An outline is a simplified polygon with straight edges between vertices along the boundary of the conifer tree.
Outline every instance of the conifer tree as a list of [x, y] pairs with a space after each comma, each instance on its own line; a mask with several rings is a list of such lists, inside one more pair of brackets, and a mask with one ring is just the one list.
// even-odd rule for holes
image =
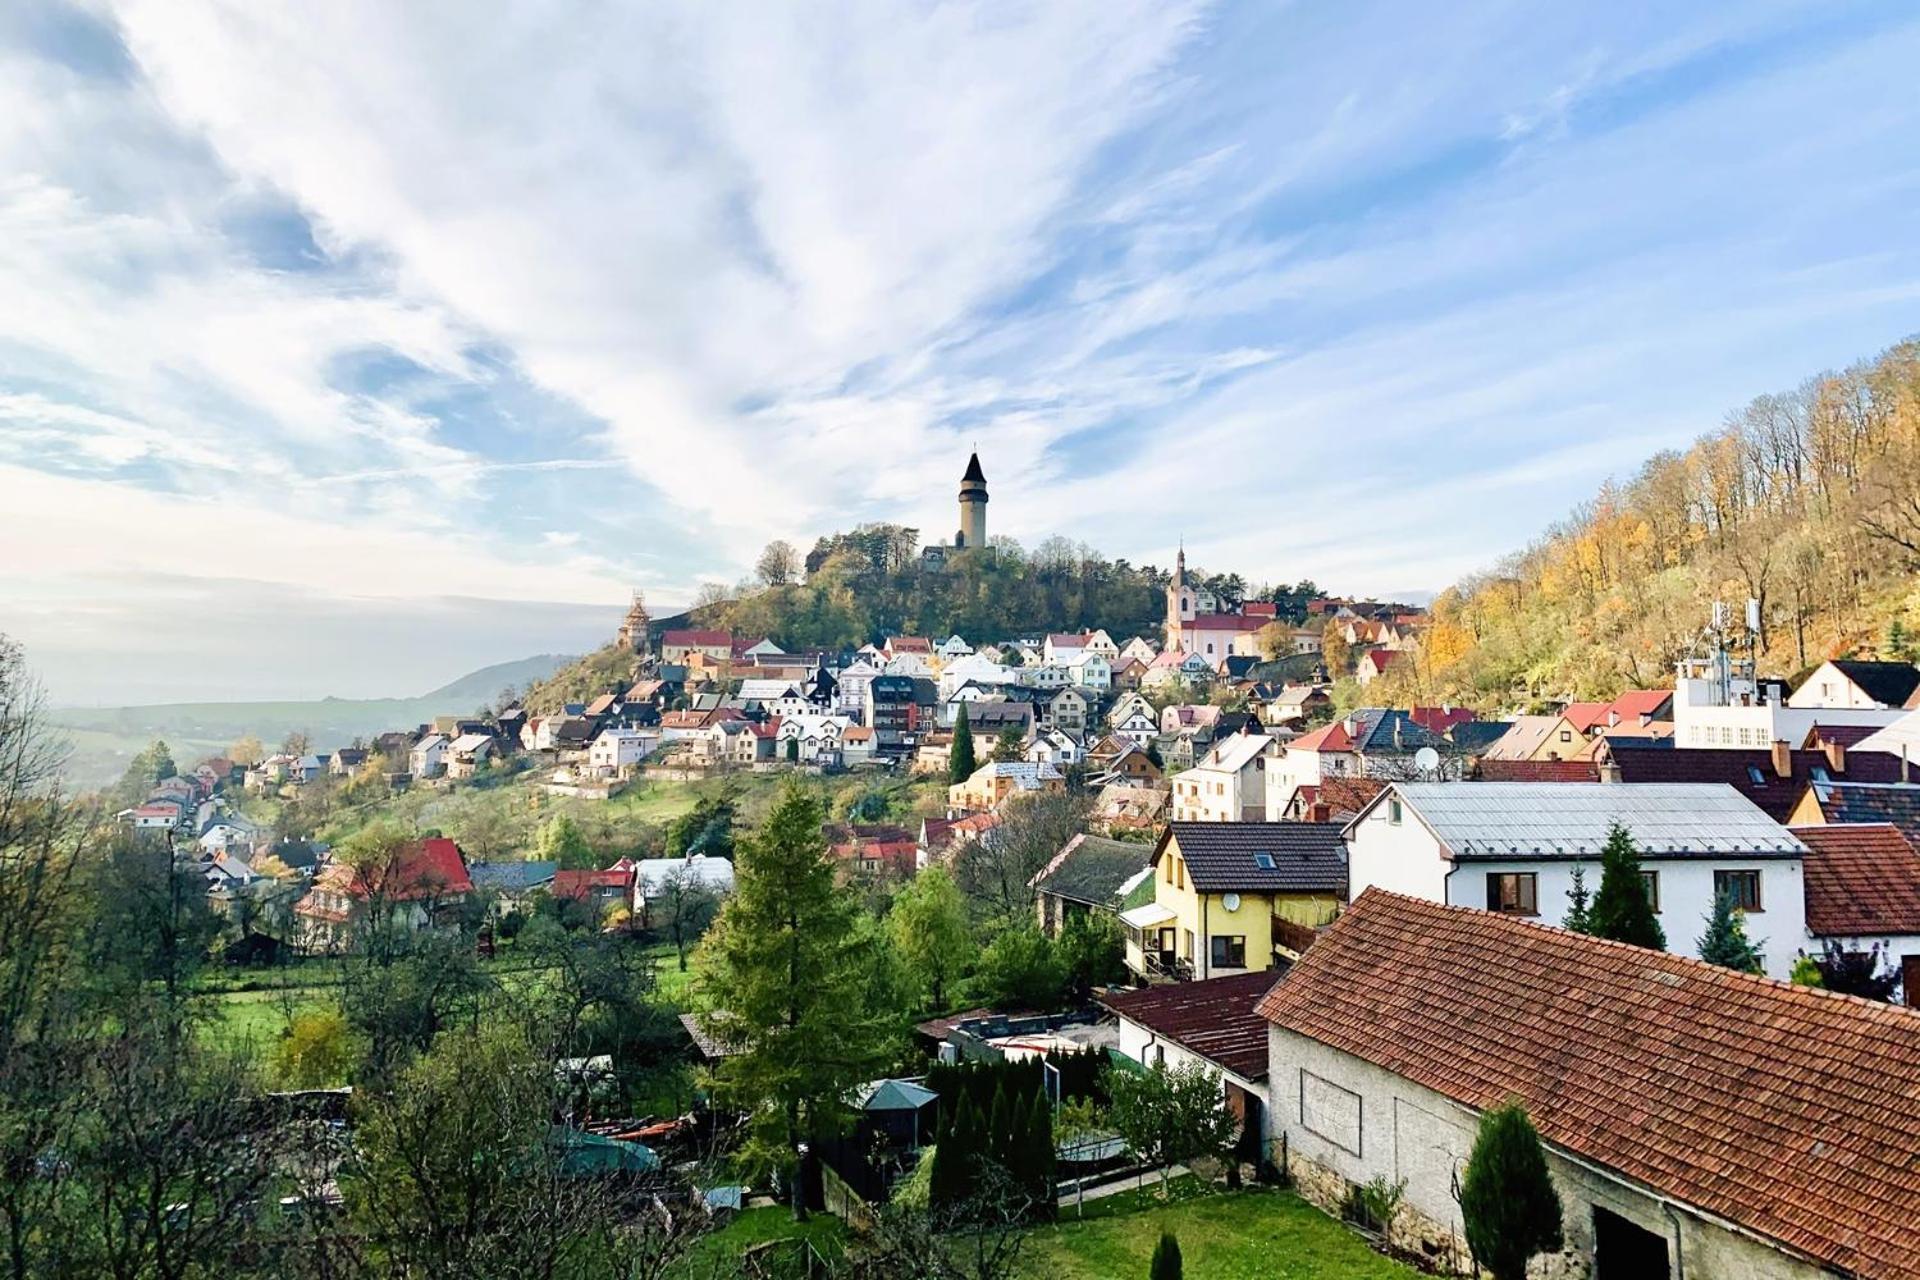
[[1183, 1265], [1181, 1251], [1177, 1238], [1172, 1232], [1163, 1230], [1151, 1259], [1149, 1280], [1183, 1280]]
[[[862, 904], [842, 884], [821, 832], [821, 803], [795, 780], [785, 788], [762, 827], [742, 843], [736, 862], [736, 885], [703, 945], [704, 993], [712, 1011], [702, 1018], [707, 1032], [736, 1050], [719, 1065], [714, 1082], [721, 1097], [756, 1119], [748, 1156], [766, 1167], [791, 1169], [800, 1142], [834, 1127], [849, 1091], [881, 1070], [888, 1050], [888, 1012], [872, 1007], [868, 982], [870, 947], [859, 925]], [[804, 1217], [804, 1206], [796, 1196], [796, 1216]]]
[[1012, 1133], [1012, 1115], [1004, 1081], [995, 1088], [989, 1111], [989, 1121], [983, 1155], [988, 1159], [1006, 1169], [1011, 1169]]
[[948, 779], [950, 784], [959, 784], [969, 778], [978, 767], [973, 736], [965, 703], [962, 703], [958, 712], [949, 757]]
[[936, 1146], [930, 1182], [930, 1204], [936, 1209], [951, 1211], [972, 1197], [974, 1184], [973, 1171], [976, 1155], [973, 1142], [975, 1134], [974, 1111], [968, 1095], [962, 1090]]
[[1037, 1217], [1052, 1218], [1055, 1201], [1056, 1158], [1052, 1107], [1043, 1087], [1033, 1093], [1026, 1126], [1027, 1148], [1025, 1170]]
[[1723, 893], [1717, 896], [1714, 906], [1707, 918], [1707, 930], [1696, 942], [1700, 959], [1708, 963], [1744, 972], [1758, 974], [1764, 972], [1764, 957], [1746, 933], [1743, 914], [1735, 909], [1731, 895]]
[[1612, 824], [1602, 854], [1602, 879], [1589, 910], [1590, 933], [1595, 936], [1655, 949], [1664, 949], [1666, 944], [1664, 933], [1653, 911], [1641, 872], [1637, 850], [1630, 832], [1617, 821]]
[[1570, 905], [1562, 923], [1563, 927], [1575, 933], [1588, 934], [1592, 932], [1591, 915], [1592, 892], [1588, 888], [1585, 881], [1584, 866], [1576, 865], [1572, 872], [1572, 887], [1565, 893]]
[[1539, 1136], [1523, 1108], [1516, 1101], [1484, 1112], [1459, 1195], [1466, 1237], [1475, 1259], [1498, 1280], [1525, 1280], [1528, 1260], [1538, 1253], [1561, 1249], [1563, 1242], [1561, 1205], [1550, 1176]]

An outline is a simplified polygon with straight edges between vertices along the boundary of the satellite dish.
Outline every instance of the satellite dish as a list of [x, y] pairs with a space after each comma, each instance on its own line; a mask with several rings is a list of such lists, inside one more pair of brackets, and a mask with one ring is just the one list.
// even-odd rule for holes
[[1228, 893], [1222, 896], [1222, 904], [1227, 911], [1232, 912], [1236, 911], [1240, 908], [1241, 902], [1240, 894], [1234, 893]]
[[1440, 756], [1437, 750], [1429, 746], [1420, 748], [1414, 755], [1414, 763], [1418, 771], [1424, 775], [1438, 774], [1440, 762]]

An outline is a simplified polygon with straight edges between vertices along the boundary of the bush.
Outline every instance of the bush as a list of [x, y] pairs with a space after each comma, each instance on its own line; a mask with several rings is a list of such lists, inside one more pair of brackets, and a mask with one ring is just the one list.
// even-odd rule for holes
[[1055, 945], [1034, 927], [1012, 929], [998, 937], [983, 953], [976, 986], [982, 999], [996, 1009], [1048, 1010], [1059, 1006], [1065, 992], [1066, 971]]
[[1557, 1250], [1563, 1245], [1561, 1205], [1550, 1176], [1539, 1136], [1523, 1108], [1515, 1102], [1484, 1112], [1459, 1196], [1466, 1237], [1476, 1260], [1498, 1280], [1525, 1280], [1528, 1260], [1538, 1253]]
[[1403, 1198], [1406, 1186], [1405, 1178], [1390, 1183], [1384, 1175], [1379, 1175], [1364, 1184], [1350, 1184], [1342, 1205], [1342, 1216], [1347, 1220], [1372, 1231], [1383, 1233], [1390, 1228]]
[[352, 1059], [351, 1035], [344, 1015], [339, 1010], [324, 1010], [297, 1015], [275, 1051], [276, 1069], [288, 1087], [296, 1089], [325, 1088], [345, 1082]]
[[1171, 1231], [1163, 1231], [1152, 1256], [1149, 1280], [1182, 1280], [1183, 1264], [1181, 1252], [1176, 1236]]

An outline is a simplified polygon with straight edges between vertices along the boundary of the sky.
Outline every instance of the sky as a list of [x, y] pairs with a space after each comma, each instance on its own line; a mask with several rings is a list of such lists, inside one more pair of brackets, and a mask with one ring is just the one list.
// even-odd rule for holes
[[1384, 596], [1431, 592], [1525, 544], [1606, 479], [1716, 426], [1731, 409], [1920, 331], [1920, 11], [1907, 4], [1133, 3], [648, 4], [19, 0], [0, 6], [0, 630], [21, 641], [58, 702], [416, 694], [483, 663], [604, 641], [634, 588], [664, 606], [746, 575], [762, 545], [890, 519], [951, 539], [959, 474], [977, 446], [991, 487], [990, 530], [1032, 545], [1054, 534], [1162, 566], [1183, 540], [1194, 567]]

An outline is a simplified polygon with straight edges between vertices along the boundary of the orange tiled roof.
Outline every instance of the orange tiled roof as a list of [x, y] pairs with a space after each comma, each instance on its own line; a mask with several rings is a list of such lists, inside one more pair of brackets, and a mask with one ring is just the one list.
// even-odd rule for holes
[[1920, 855], [1897, 826], [1882, 824], [1826, 824], [1792, 829], [1813, 851], [1804, 861], [1807, 927], [1816, 936], [1868, 938], [1920, 933]]
[[1870, 1280], [1920, 1279], [1920, 1160], [1920, 1012], [1781, 983], [1679, 957], [1464, 908], [1444, 906], [1372, 889], [1331, 926], [1258, 1007], [1269, 1021], [1480, 1109], [1517, 1096], [1547, 1141], [1838, 1271]]

